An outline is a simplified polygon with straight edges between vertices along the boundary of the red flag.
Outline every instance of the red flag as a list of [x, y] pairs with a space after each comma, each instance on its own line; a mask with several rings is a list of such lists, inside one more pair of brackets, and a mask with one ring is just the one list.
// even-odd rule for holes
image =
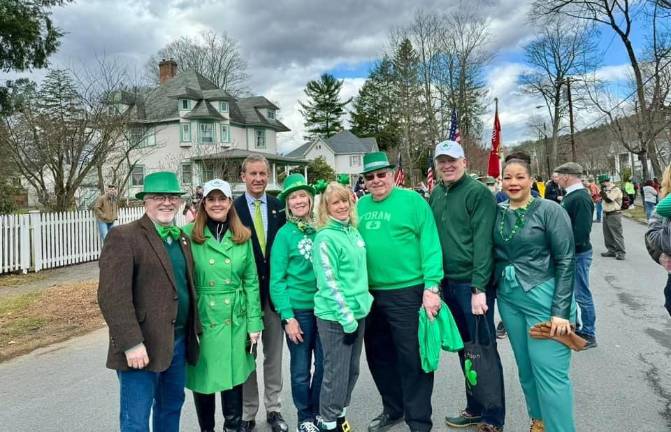
[[495, 113], [494, 126], [492, 134], [492, 149], [489, 156], [488, 169], [488, 175], [497, 179], [500, 175], [500, 155], [501, 133], [501, 128], [497, 109]]
[[433, 170], [433, 159], [431, 154], [429, 154], [428, 159], [428, 163], [429, 165], [427, 175], [427, 188], [429, 193], [431, 192], [434, 187], [435, 183], [434, 175]]
[[402, 167], [402, 164], [401, 155], [399, 151], [398, 160], [398, 164], [397, 169], [394, 180], [396, 186], [403, 186], [405, 179], [405, 175], [404, 171]]

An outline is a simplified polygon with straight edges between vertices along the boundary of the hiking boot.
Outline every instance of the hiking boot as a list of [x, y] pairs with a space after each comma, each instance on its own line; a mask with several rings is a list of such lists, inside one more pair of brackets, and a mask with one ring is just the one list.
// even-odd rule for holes
[[530, 427], [529, 432], [545, 432], [544, 423], [542, 420], [533, 419]]
[[283, 418], [280, 412], [269, 412], [267, 415], [267, 422], [271, 427], [272, 432], [288, 432], [289, 428], [286, 422]]
[[601, 255], [603, 257], [614, 257], [617, 255], [613, 252], [608, 251], [606, 252], [602, 252]]
[[484, 423], [480, 423], [477, 428], [477, 432], [503, 432], [503, 427], [500, 427], [489, 424]]
[[320, 432], [319, 426], [318, 428], [313, 421], [308, 420], [303, 422], [299, 424], [296, 430], [298, 432]]
[[369, 423], [368, 428], [368, 432], [383, 432], [389, 429], [396, 424], [399, 423], [403, 420], [403, 416], [393, 418], [387, 413], [383, 412], [376, 417]]
[[496, 328], [496, 335], [497, 339], [502, 339], [506, 337], [507, 333], [503, 322], [501, 321], [500, 321]]
[[445, 421], [448, 426], [456, 428], [462, 428], [470, 426], [480, 424], [482, 417], [478, 416], [471, 415], [468, 411], [464, 410], [458, 416], [454, 417], [446, 417]]
[[616, 254], [615, 258], [617, 259], [615, 260], [625, 260], [625, 254], [621, 253], [617, 253], [619, 254]]

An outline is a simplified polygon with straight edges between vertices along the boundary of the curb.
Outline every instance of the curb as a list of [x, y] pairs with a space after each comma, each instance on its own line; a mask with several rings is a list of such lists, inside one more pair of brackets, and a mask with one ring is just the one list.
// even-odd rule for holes
[[626, 213], [623, 212], [622, 215], [632, 221], [636, 222], [645, 226], [648, 226], [648, 223], [645, 219], [635, 218]]

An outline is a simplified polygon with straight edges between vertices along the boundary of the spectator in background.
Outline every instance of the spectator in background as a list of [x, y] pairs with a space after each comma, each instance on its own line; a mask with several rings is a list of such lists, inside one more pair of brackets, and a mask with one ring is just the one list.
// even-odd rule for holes
[[200, 202], [199, 200], [194, 199], [190, 202], [186, 202], [182, 213], [185, 217], [185, 223], [188, 224], [194, 221], [196, 217], [197, 213], [197, 208]]
[[195, 195], [195, 199], [199, 201], [200, 202], [203, 198], [203, 186], [200, 185], [196, 187]]
[[632, 209], [634, 207], [635, 191], [634, 185], [629, 178], [623, 183], [624, 193], [628, 196], [629, 200], [630, 206]]
[[618, 260], [625, 260], [625, 250], [621, 219], [621, 210], [623, 199], [623, 195], [619, 187], [612, 183], [609, 175], [603, 175], [598, 178], [601, 185], [601, 190], [600, 194], [604, 201], [604, 219], [603, 228], [604, 240], [607, 251], [602, 253], [601, 256], [606, 257], [614, 257]]
[[588, 188], [595, 206], [595, 210], [596, 218], [595, 223], [601, 223], [602, 219], [603, 208], [602, 199], [600, 193], [600, 189], [598, 185], [594, 181], [594, 177], [589, 175], [588, 180]]
[[109, 231], [117, 219], [118, 206], [117, 201], [117, 190], [115, 185], [108, 185], [105, 191], [105, 193], [98, 197], [94, 205], [94, 211], [99, 231], [101, 241], [103, 243]]
[[647, 220], [649, 221], [655, 208], [655, 206], [658, 201], [658, 197], [659, 193], [653, 186], [653, 181], [649, 180], [646, 180], [643, 190], [642, 194], [646, 216]]
[[536, 180], [536, 186], [539, 194], [541, 198], [545, 198], [545, 182], [544, 182], [542, 177], [537, 175]]
[[489, 176], [482, 176], [484, 177], [479, 177], [478, 180], [479, 181], [487, 186], [490, 191], [491, 191], [495, 196], [497, 192], [496, 187], [496, 181], [493, 177]]
[[546, 183], [545, 194], [544, 198], [555, 202], [560, 203], [563, 195], [561, 188], [557, 182], [557, 173], [553, 173], [551, 179]]
[[658, 193], [661, 191], [661, 186], [657, 178], [655, 177], [652, 182], [653, 182], [653, 186]]

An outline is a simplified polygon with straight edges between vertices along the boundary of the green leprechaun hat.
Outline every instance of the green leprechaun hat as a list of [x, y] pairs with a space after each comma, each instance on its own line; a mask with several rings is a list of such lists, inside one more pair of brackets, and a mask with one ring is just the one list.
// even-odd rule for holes
[[162, 171], [164, 172], [157, 172], [149, 174], [144, 177], [143, 187], [143, 191], [136, 194], [135, 198], [142, 200], [146, 194], [183, 195], [187, 193], [181, 190], [177, 176], [174, 172]]
[[315, 194], [315, 189], [306, 182], [305, 178], [302, 174], [296, 173], [288, 176], [285, 180], [283, 184], [283, 188], [282, 192], [278, 196], [278, 198], [283, 201], [286, 201], [287, 197], [293, 192], [299, 190], [305, 190], [314, 196]]
[[387, 168], [393, 169], [396, 165], [390, 164], [386, 152], [373, 152], [371, 153], [366, 153], [363, 159], [364, 165], [363, 169], [362, 174], [382, 169]]

